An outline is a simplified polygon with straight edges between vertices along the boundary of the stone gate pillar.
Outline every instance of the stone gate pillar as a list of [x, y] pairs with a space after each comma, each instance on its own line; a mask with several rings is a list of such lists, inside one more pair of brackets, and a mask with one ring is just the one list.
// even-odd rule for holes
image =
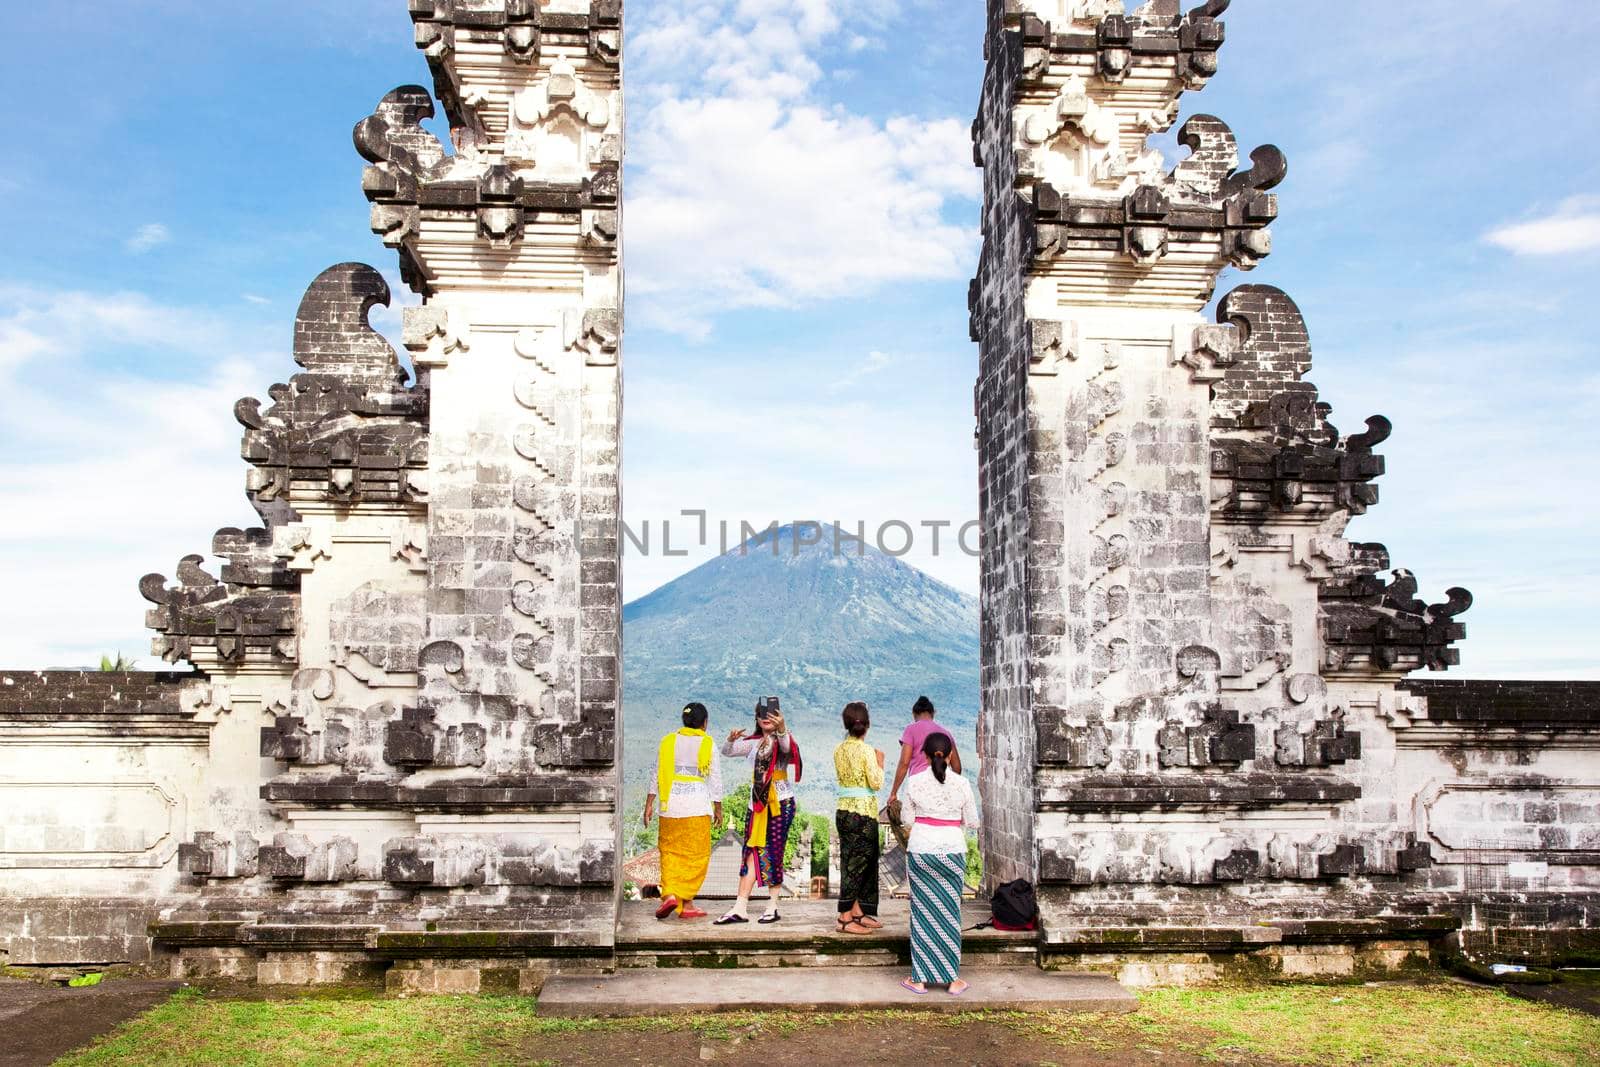
[[[621, 0], [549, 5], [412, 0], [411, 13], [455, 144], [449, 156], [418, 123], [433, 107], [415, 86], [394, 91], [356, 131], [356, 147], [371, 163], [363, 183], [373, 207], [373, 227], [400, 256], [402, 274], [426, 302], [406, 312], [405, 343], [431, 394], [427, 607], [415, 713], [390, 732], [390, 757], [410, 770], [416, 789], [443, 796], [443, 818], [385, 856], [391, 871], [431, 871], [433, 888], [479, 884], [478, 856], [506, 887], [572, 877], [586, 902], [563, 919], [577, 933], [579, 913], [596, 924], [590, 936], [607, 941], [616, 868], [620, 686], [619, 509], [621, 282], [619, 254], [622, 141]], [[581, 856], [571, 873], [543, 872], [527, 853], [551, 845], [570, 847]]]
[[990, 0], [986, 81], [973, 134], [986, 188], [982, 260], [970, 293], [973, 338], [982, 346], [977, 391], [982, 516], [982, 788], [989, 877], [1037, 879], [1052, 937], [1089, 916], [1234, 918], [1264, 904], [1325, 912], [1337, 896], [1301, 892], [1310, 883], [1350, 876], [1403, 875], [1425, 861], [1395, 800], [1391, 750], [1372, 732], [1377, 763], [1362, 764], [1362, 731], [1408, 701], [1394, 687], [1407, 671], [1452, 663], [1465, 592], [1428, 607], [1407, 586], [1374, 577], [1388, 562], [1381, 547], [1345, 541], [1344, 522], [1375, 501], [1385, 420], [1342, 438], [1309, 382], [1310, 343], [1296, 306], [1279, 290], [1247, 285], [1224, 300], [1215, 325], [1201, 318], [1222, 268], [1254, 269], [1267, 255], [1286, 159], [1270, 145], [1245, 157], [1220, 119], [1194, 114], [1177, 130], [1187, 156], [1173, 166], [1146, 142], [1177, 124], [1181, 93], [1201, 89], [1216, 70], [1227, 0], [1181, 11], [1176, 0], [1154, 0], [1130, 14], [1120, 0]]
[[[205, 671], [189, 700], [217, 719], [210, 756], [216, 783], [181, 854], [187, 899], [170, 910], [157, 938], [181, 949], [242, 952], [268, 981], [304, 981], [402, 960], [399, 972], [430, 959], [556, 957], [605, 966], [611, 958], [618, 896], [620, 673], [621, 19], [620, 0], [410, 0], [410, 14], [436, 90], [397, 87], [353, 130], [374, 232], [398, 255], [401, 279], [424, 300], [404, 313], [403, 339], [415, 376], [367, 318], [391, 293], [381, 273], [357, 263], [331, 268], [309, 290], [295, 324], [295, 359], [307, 372], [272, 390], [269, 403], [241, 401], [250, 494], [266, 528], [219, 533], [215, 550], [232, 561], [217, 581], [186, 559], [175, 581], [145, 579], [160, 651]], [[450, 132], [445, 144], [427, 123], [440, 116]], [[400, 988], [431, 988], [414, 973]]]

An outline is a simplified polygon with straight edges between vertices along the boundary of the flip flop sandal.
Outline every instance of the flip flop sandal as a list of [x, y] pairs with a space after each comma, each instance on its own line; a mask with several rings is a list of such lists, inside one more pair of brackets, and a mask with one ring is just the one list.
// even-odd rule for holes
[[928, 993], [926, 988], [917, 988], [910, 978], [900, 980], [900, 984], [902, 988], [916, 995], [922, 996]]
[[965, 983], [959, 990], [951, 989], [948, 990], [949, 995], [953, 997], [959, 997], [965, 994], [971, 988], [970, 983]]
[[724, 925], [748, 923], [749, 921], [746, 917], [731, 913], [714, 920], [713, 925]]
[[775, 911], [764, 915], [756, 921], [760, 924], [772, 924], [781, 921], [781, 915]]
[[664, 897], [655, 912], [655, 919], [660, 920], [665, 920], [679, 910], [680, 902], [676, 896], [669, 895]]
[[875, 933], [873, 929], [856, 922], [841, 925], [840, 932], [859, 936], [869, 936]]

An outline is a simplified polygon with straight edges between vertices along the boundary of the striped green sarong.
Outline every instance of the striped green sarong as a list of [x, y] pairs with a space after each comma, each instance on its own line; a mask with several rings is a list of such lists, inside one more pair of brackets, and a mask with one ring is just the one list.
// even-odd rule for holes
[[911, 894], [910, 938], [913, 982], [947, 984], [957, 980], [961, 959], [961, 901], [966, 871], [966, 854], [930, 854], [910, 853], [908, 857]]

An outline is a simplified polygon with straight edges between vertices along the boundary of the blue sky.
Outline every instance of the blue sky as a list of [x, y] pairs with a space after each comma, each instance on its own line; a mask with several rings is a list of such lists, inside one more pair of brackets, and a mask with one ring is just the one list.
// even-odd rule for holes
[[[349, 258], [395, 268], [369, 227], [350, 130], [392, 86], [428, 80], [401, 0], [316, 0], [291, 7], [267, 0], [146, 0], [79, 13], [64, 5], [25, 5], [10, 16], [12, 55], [0, 74], [9, 101], [0, 185], [8, 241], [0, 267], [0, 657], [7, 666], [64, 665], [147, 648], [136, 578], [206, 546], [215, 527], [250, 523], [232, 403], [294, 373], [288, 342], [298, 296], [323, 267]], [[1224, 117], [1247, 146], [1272, 140], [1290, 159], [1272, 257], [1246, 280], [1282, 286], [1303, 306], [1313, 330], [1317, 382], [1346, 430], [1379, 412], [1395, 420], [1381, 504], [1351, 527], [1353, 537], [1385, 541], [1431, 596], [1456, 583], [1475, 591], [1463, 675], [1600, 678], [1594, 609], [1600, 590], [1593, 532], [1600, 523], [1600, 378], [1592, 313], [1600, 272], [1600, 69], [1586, 53], [1600, 26], [1600, 7], [1571, 5], [1557, 34], [1522, 3], [1349, 0], [1341, 5], [1235, 0], [1220, 76], [1184, 107]], [[630, 0], [625, 503], [633, 527], [652, 521], [652, 554], [627, 561], [630, 599], [700, 562], [716, 545], [669, 559], [660, 554], [660, 520], [701, 507], [727, 522], [805, 519], [963, 523], [976, 512], [971, 393], [977, 353], [966, 337], [965, 289], [975, 261], [978, 182], [966, 136], [982, 74], [979, 0]], [[936, 558], [925, 536], [909, 558], [955, 586], [975, 591], [977, 566], [945, 541]]]

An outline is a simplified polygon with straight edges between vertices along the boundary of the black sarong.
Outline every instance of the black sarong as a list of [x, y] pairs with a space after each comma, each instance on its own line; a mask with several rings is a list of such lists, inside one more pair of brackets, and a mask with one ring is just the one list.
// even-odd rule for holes
[[839, 839], [841, 868], [838, 912], [842, 914], [852, 911], [858, 902], [864, 915], [876, 916], [878, 911], [879, 889], [880, 834], [878, 821], [862, 814], [840, 810], [836, 812], [836, 829]]

